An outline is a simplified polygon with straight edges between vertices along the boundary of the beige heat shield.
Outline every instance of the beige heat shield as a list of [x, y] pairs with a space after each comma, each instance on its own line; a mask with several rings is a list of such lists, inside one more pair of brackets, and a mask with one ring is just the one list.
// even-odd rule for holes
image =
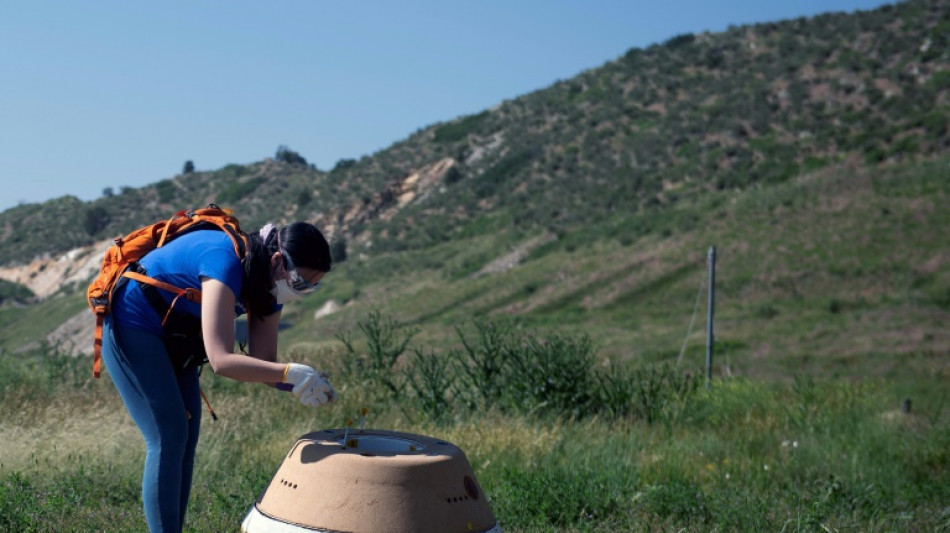
[[430, 437], [391, 431], [329, 429], [307, 434], [299, 438], [242, 524], [243, 533], [300, 533], [313, 532], [378, 533], [501, 533], [493, 514], [462, 450], [451, 443]]

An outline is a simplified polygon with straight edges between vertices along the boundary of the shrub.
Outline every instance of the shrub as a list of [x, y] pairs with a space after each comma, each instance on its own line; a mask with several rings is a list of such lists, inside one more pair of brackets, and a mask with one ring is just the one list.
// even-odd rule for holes
[[217, 172], [215, 178], [236, 178], [247, 174], [249, 170], [247, 166], [232, 163], [227, 165]]
[[464, 117], [450, 123], [438, 127], [434, 132], [434, 141], [442, 143], [453, 142], [462, 140], [476, 130], [491, 114], [487, 111], [481, 113]]
[[276, 151], [275, 158], [278, 162], [294, 165], [307, 165], [306, 159], [296, 152], [291, 150], [286, 145], [280, 145]]
[[593, 364], [593, 344], [587, 336], [575, 339], [558, 335], [545, 338], [529, 335], [517, 342], [509, 343], [504, 352], [506, 368], [502, 385], [510, 409], [539, 410], [582, 415], [590, 413], [592, 409], [593, 375], [591, 371]]
[[699, 381], [692, 372], [686, 372], [668, 364], [638, 367], [622, 364], [611, 366], [593, 373], [593, 378], [596, 383], [594, 401], [598, 411], [605, 415], [613, 417], [630, 417], [650, 423], [674, 419], [683, 414], [698, 388]]
[[246, 197], [252, 193], [262, 184], [268, 179], [262, 176], [259, 176], [243, 181], [234, 182], [217, 195], [217, 203], [224, 204], [236, 202]]
[[22, 303], [30, 302], [36, 295], [27, 287], [23, 285], [5, 280], [0, 279], [0, 304], [11, 302]]
[[453, 166], [445, 173], [444, 180], [446, 184], [452, 184], [456, 183], [462, 179], [462, 175], [457, 166]]
[[348, 336], [341, 334], [336, 337], [345, 345], [347, 351], [345, 358], [346, 373], [360, 382], [369, 399], [379, 401], [387, 398], [400, 399], [403, 394], [405, 381], [396, 368], [398, 360], [407, 350], [409, 342], [416, 333], [415, 330], [406, 331], [392, 318], [384, 317], [377, 311], [370, 314], [367, 320], [358, 324], [365, 338], [367, 347], [365, 356], [361, 356]]
[[334, 240], [330, 246], [330, 250], [331, 258], [333, 263], [340, 263], [346, 261], [347, 257], [347, 242], [345, 238], [341, 236]]
[[176, 189], [171, 180], [164, 180], [156, 184], [156, 190], [160, 203], [169, 203], [175, 198]]
[[460, 394], [457, 388], [457, 371], [455, 367], [454, 358], [441, 356], [435, 353], [426, 355], [419, 349], [413, 351], [413, 357], [406, 370], [408, 388], [412, 392], [421, 411], [433, 420], [444, 420], [453, 410], [454, 398]]
[[664, 46], [670, 49], [674, 49], [680, 47], [693, 43], [695, 40], [695, 35], [691, 33], [684, 33], [673, 37], [664, 42]]
[[348, 159], [344, 158], [337, 161], [333, 168], [330, 172], [335, 172], [343, 170], [354, 167], [358, 162], [354, 159]]
[[508, 413], [584, 416], [600, 415], [615, 418], [631, 418], [650, 423], [676, 420], [685, 413], [698, 387], [698, 379], [692, 374], [667, 365], [637, 367], [625, 364], [594, 368], [595, 350], [587, 335], [576, 338], [559, 335], [542, 337], [531, 333], [516, 333], [510, 324], [475, 320], [473, 334], [456, 327], [463, 349], [440, 354], [411, 350], [412, 355], [401, 361], [416, 330], [405, 330], [391, 319], [374, 312], [367, 320], [358, 324], [367, 344], [362, 356], [348, 335], [337, 336], [347, 348], [343, 371], [348, 381], [359, 383], [368, 401], [398, 399], [405, 412], [413, 409], [437, 421], [460, 409], [475, 413], [495, 409]]
[[474, 325], [475, 329], [475, 337], [467, 338], [460, 328], [455, 328], [464, 347], [464, 354], [457, 354], [468, 358], [461, 367], [463, 384], [468, 387], [470, 407], [480, 404], [486, 407], [495, 405], [501, 397], [502, 391], [501, 383], [504, 363], [504, 351], [511, 335], [510, 326], [486, 321], [476, 321]]
[[928, 114], [921, 119], [921, 124], [931, 138], [940, 138], [948, 131], [948, 120], [946, 115], [947, 114], [935, 111]]
[[313, 198], [313, 194], [311, 190], [306, 188], [300, 190], [297, 194], [296, 201], [299, 208], [305, 206], [311, 202]]
[[90, 235], [94, 235], [105, 228], [111, 220], [111, 217], [105, 208], [100, 206], [95, 206], [87, 209], [83, 216], [83, 229]]
[[530, 150], [523, 150], [502, 159], [489, 168], [480, 176], [478, 176], [475, 186], [475, 194], [480, 198], [485, 198], [497, 193], [500, 186], [529, 165], [532, 159], [532, 154]]

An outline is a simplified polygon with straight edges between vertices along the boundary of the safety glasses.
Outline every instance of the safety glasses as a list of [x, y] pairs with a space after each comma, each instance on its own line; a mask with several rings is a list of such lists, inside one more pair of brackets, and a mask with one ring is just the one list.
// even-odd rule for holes
[[285, 263], [285, 270], [288, 276], [288, 283], [293, 290], [300, 293], [305, 294], [313, 292], [319, 288], [321, 284], [319, 281], [312, 284], [302, 276], [299, 273], [296, 269], [289, 253], [280, 247], [280, 251]]

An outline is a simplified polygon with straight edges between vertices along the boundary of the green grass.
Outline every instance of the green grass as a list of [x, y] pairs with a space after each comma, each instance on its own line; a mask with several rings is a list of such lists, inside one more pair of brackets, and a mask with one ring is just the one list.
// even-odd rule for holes
[[[912, 166], [871, 170], [832, 165], [775, 186], [684, 197], [673, 211], [622, 215], [598, 225], [549, 232], [557, 239], [541, 244], [510, 269], [479, 275], [485, 265], [539, 236], [491, 224], [428, 248], [381, 252], [363, 260], [356, 253], [327, 277], [326, 289], [286, 308], [280, 346], [285, 357], [331, 369], [343, 401], [319, 412], [302, 409], [286, 395], [205, 375], [205, 388], [222, 420], [205, 423], [188, 525], [191, 531], [234, 530], [297, 436], [319, 428], [336, 427], [368, 405], [373, 427], [437, 435], [463, 447], [505, 531], [819, 531], [929, 531], [950, 529], [947, 485], [950, 443], [950, 395], [946, 394], [950, 265], [938, 229], [949, 226], [950, 167], [946, 159]], [[39, 342], [52, 328], [85, 308], [81, 295], [66, 291], [30, 307], [0, 307], [0, 391], [0, 531], [140, 530], [144, 527], [136, 496], [143, 451], [141, 439], [107, 380], [89, 381], [89, 360], [67, 358]], [[476, 339], [475, 320], [510, 328], [500, 381], [448, 381], [444, 369], [472, 359], [458, 333]], [[373, 375], [360, 375], [344, 363], [368, 352], [358, 326], [376, 313], [416, 332], [397, 357], [380, 359]], [[718, 249], [714, 387], [681, 392], [685, 371], [700, 377], [704, 355], [706, 251], [711, 244]], [[345, 304], [339, 312], [315, 321], [312, 313], [331, 298]], [[483, 387], [498, 387], [502, 401], [477, 399]], [[350, 352], [337, 337], [350, 332], [356, 337]], [[394, 380], [398, 394], [379, 387], [382, 377]], [[695, 327], [686, 335], [699, 294]], [[913, 409], [906, 415], [899, 407], [909, 397]], [[417, 372], [417, 384], [408, 385], [406, 372]]]
[[[395, 404], [370, 403], [369, 426], [438, 436], [463, 447], [504, 531], [842, 531], [936, 531], [950, 527], [950, 488], [945, 482], [950, 471], [950, 405], [930, 395], [942, 390], [941, 379], [916, 375], [914, 384], [874, 379], [852, 382], [799, 378], [790, 383], [754, 381], [740, 378], [715, 380], [710, 390], [700, 389], [687, 411], [651, 424], [639, 418], [570, 417], [490, 411], [452, 413], [440, 423], [426, 418], [411, 422]], [[0, 433], [4, 445], [0, 468], [0, 531], [140, 531], [145, 527], [138, 494], [144, 445], [107, 378], [93, 383], [88, 376], [88, 361], [33, 353], [18, 359], [3, 358]], [[221, 419], [204, 421], [186, 531], [234, 531], [299, 434], [339, 426], [359, 411], [368, 395], [357, 383], [340, 383], [341, 403], [319, 411], [303, 408], [288, 396], [259, 386], [239, 384], [206, 374], [201, 380]], [[339, 354], [315, 352], [307, 356], [294, 354], [314, 364], [335, 360]], [[915, 400], [910, 414], [899, 411], [905, 394]], [[406, 397], [402, 407], [413, 407], [413, 398]]]
[[[0, 307], [0, 321], [4, 325], [0, 330], [0, 354], [7, 353], [16, 353], [25, 348], [38, 345], [44, 337], [58, 326], [79, 313], [84, 309], [88, 309], [85, 302], [84, 295], [68, 294], [57, 294], [30, 306], [12, 306]], [[89, 324], [95, 324], [90, 318]]]

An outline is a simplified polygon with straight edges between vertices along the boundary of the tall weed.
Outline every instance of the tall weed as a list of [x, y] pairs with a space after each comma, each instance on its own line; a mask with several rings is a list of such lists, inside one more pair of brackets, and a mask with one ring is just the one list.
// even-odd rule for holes
[[[481, 320], [473, 321], [472, 332], [456, 327], [462, 349], [424, 355], [420, 349], [412, 349], [413, 356], [404, 357], [415, 331], [402, 329], [393, 319], [374, 313], [358, 326], [364, 337], [361, 344], [345, 335], [339, 337], [346, 347], [344, 374], [368, 390], [371, 401], [390, 398], [414, 404], [415, 410], [433, 419], [443, 419], [448, 411], [476, 412], [496, 409], [506, 413], [534, 413], [576, 417], [594, 416], [631, 417], [651, 423], [662, 419], [669, 421], [683, 413], [697, 389], [698, 381], [691, 373], [680, 371], [668, 365], [638, 366], [619, 364], [595, 368], [595, 347], [588, 336], [572, 337], [558, 334], [542, 336], [529, 332], [518, 332], [509, 324]], [[366, 356], [360, 356], [357, 346], [366, 345]]]
[[416, 331], [403, 329], [393, 318], [382, 316], [377, 310], [369, 314], [367, 321], [362, 321], [357, 325], [364, 335], [366, 348], [365, 354], [360, 354], [347, 334], [339, 335], [338, 339], [346, 346], [344, 369], [347, 377], [360, 382], [371, 399], [380, 400], [389, 398], [399, 400], [404, 394], [405, 380], [398, 368], [398, 364]]

